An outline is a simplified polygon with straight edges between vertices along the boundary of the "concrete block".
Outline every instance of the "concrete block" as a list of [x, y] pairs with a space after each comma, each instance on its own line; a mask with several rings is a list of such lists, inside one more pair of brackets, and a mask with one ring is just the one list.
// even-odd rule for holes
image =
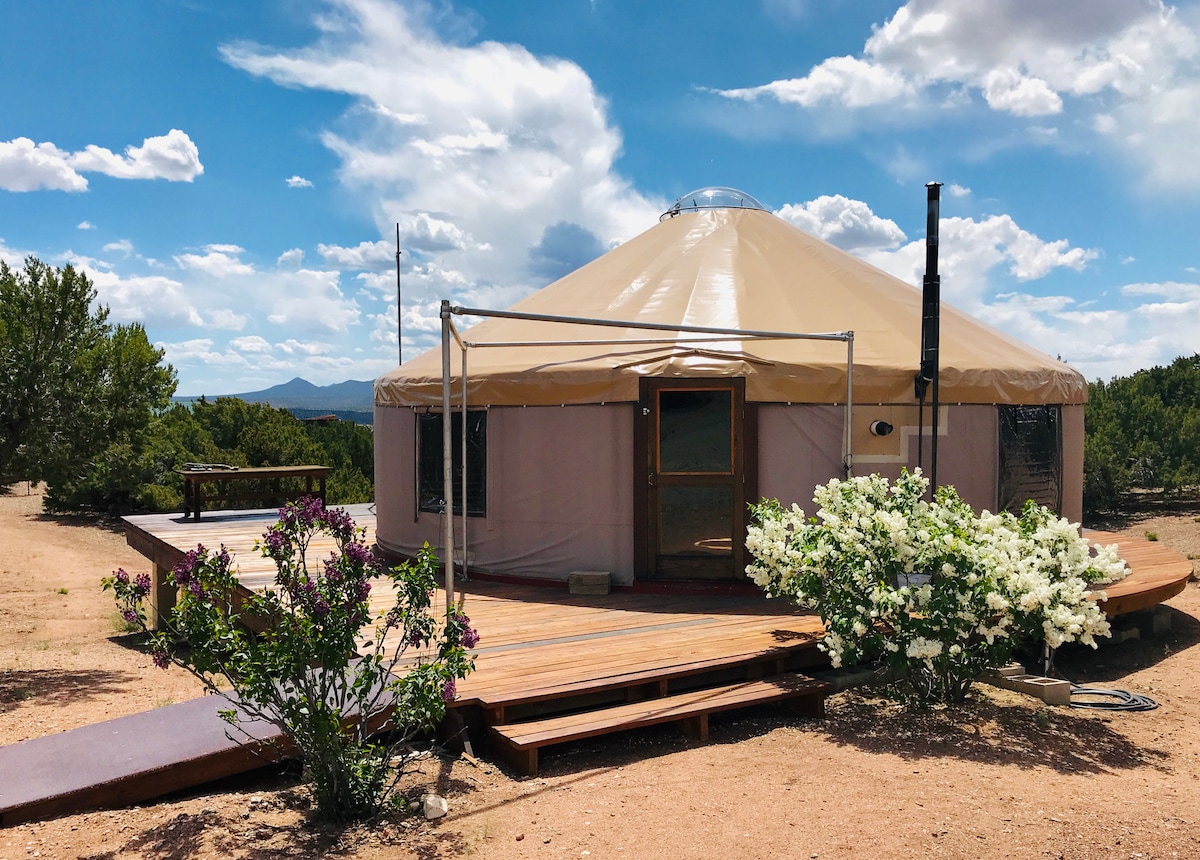
[[979, 680], [994, 686], [1026, 694], [1040, 699], [1049, 705], [1070, 705], [1071, 685], [1068, 681], [1027, 674], [1015, 674], [1004, 676], [993, 674], [980, 675]]
[[611, 590], [611, 573], [606, 571], [576, 571], [570, 573], [568, 579], [568, 590], [571, 595], [608, 595]]

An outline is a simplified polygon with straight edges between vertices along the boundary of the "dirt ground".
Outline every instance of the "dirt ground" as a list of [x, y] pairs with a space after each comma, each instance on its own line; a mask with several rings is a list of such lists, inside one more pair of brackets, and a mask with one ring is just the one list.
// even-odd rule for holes
[[[769, 708], [713, 718], [709, 744], [687, 741], [666, 727], [568, 745], [544, 755], [542, 776], [520, 780], [486, 761], [431, 759], [411, 794], [434, 790], [448, 797], [451, 813], [435, 823], [416, 816], [338, 832], [311, 824], [309, 798], [293, 772], [277, 771], [232, 781], [140, 808], [85, 813], [0, 830], [0, 858], [294, 858], [745, 858], [1200, 858], [1200, 596], [1194, 583], [1170, 603], [1171, 632], [1060, 654], [1059, 669], [1073, 680], [1128, 689], [1154, 697], [1162, 707], [1143, 713], [1107, 713], [1057, 708], [1011, 693], [981, 687], [965, 709], [917, 715], [855, 693], [834, 695], [821, 722]], [[201, 691], [181, 670], [158, 671], [122, 629], [100, 579], [119, 567], [142, 572], [149, 564], [127, 546], [119, 529], [90, 521], [43, 516], [40, 495], [21, 484], [0, 495], [0, 743], [10, 743], [192, 698]], [[1200, 555], [1200, 510], [1166, 510], [1105, 527], [1156, 537], [1184, 554]]]

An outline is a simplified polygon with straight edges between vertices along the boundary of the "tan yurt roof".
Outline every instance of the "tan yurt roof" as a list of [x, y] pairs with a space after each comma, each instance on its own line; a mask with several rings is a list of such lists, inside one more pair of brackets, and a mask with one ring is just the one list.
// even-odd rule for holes
[[[806, 333], [854, 331], [854, 401], [861, 403], [914, 403], [913, 379], [919, 362], [922, 299], [920, 290], [800, 230], [768, 212], [751, 208], [715, 208], [681, 212], [512, 306], [522, 313], [762, 331]], [[657, 336], [645, 330], [489, 318], [463, 334], [469, 342], [559, 341], [555, 344], [471, 349], [468, 356], [468, 398], [472, 405], [557, 405], [638, 400], [640, 377], [744, 376], [748, 401], [842, 403], [846, 395], [846, 345], [839, 341], [755, 340], [703, 342], [704, 335], [688, 334], [688, 344], [563, 345], [576, 340], [643, 340]], [[942, 402], [1026, 404], [1083, 403], [1086, 399], [1087, 383], [1076, 370], [942, 302], [940, 396]], [[375, 385], [376, 405], [392, 406], [441, 404], [441, 352], [437, 347], [379, 378]], [[452, 348], [456, 400], [460, 349]]]

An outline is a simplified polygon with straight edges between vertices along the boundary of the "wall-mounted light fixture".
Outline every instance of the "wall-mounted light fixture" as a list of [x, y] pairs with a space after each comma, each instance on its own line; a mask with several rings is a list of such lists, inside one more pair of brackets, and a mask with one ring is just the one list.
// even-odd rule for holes
[[887, 436], [894, 430], [893, 425], [884, 421], [878, 420], [870, 423], [870, 431], [873, 435], [880, 436]]

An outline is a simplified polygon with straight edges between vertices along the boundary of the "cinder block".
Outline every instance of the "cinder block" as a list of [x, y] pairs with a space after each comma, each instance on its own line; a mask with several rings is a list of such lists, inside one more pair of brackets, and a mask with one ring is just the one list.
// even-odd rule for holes
[[569, 593], [573, 595], [606, 595], [610, 593], [611, 587], [611, 573], [606, 571], [576, 571], [570, 573], [568, 579]]
[[1141, 640], [1139, 627], [1133, 626], [1124, 627], [1112, 629], [1111, 634], [1111, 641], [1115, 643], [1119, 643], [1132, 640]]
[[1152, 630], [1155, 635], [1160, 635], [1171, 632], [1172, 627], [1172, 609], [1161, 605], [1155, 608], [1152, 618]]
[[999, 675], [986, 673], [978, 677], [980, 681], [998, 687], [1033, 696], [1050, 705], [1070, 705], [1070, 683], [1064, 680], [1026, 674]]

